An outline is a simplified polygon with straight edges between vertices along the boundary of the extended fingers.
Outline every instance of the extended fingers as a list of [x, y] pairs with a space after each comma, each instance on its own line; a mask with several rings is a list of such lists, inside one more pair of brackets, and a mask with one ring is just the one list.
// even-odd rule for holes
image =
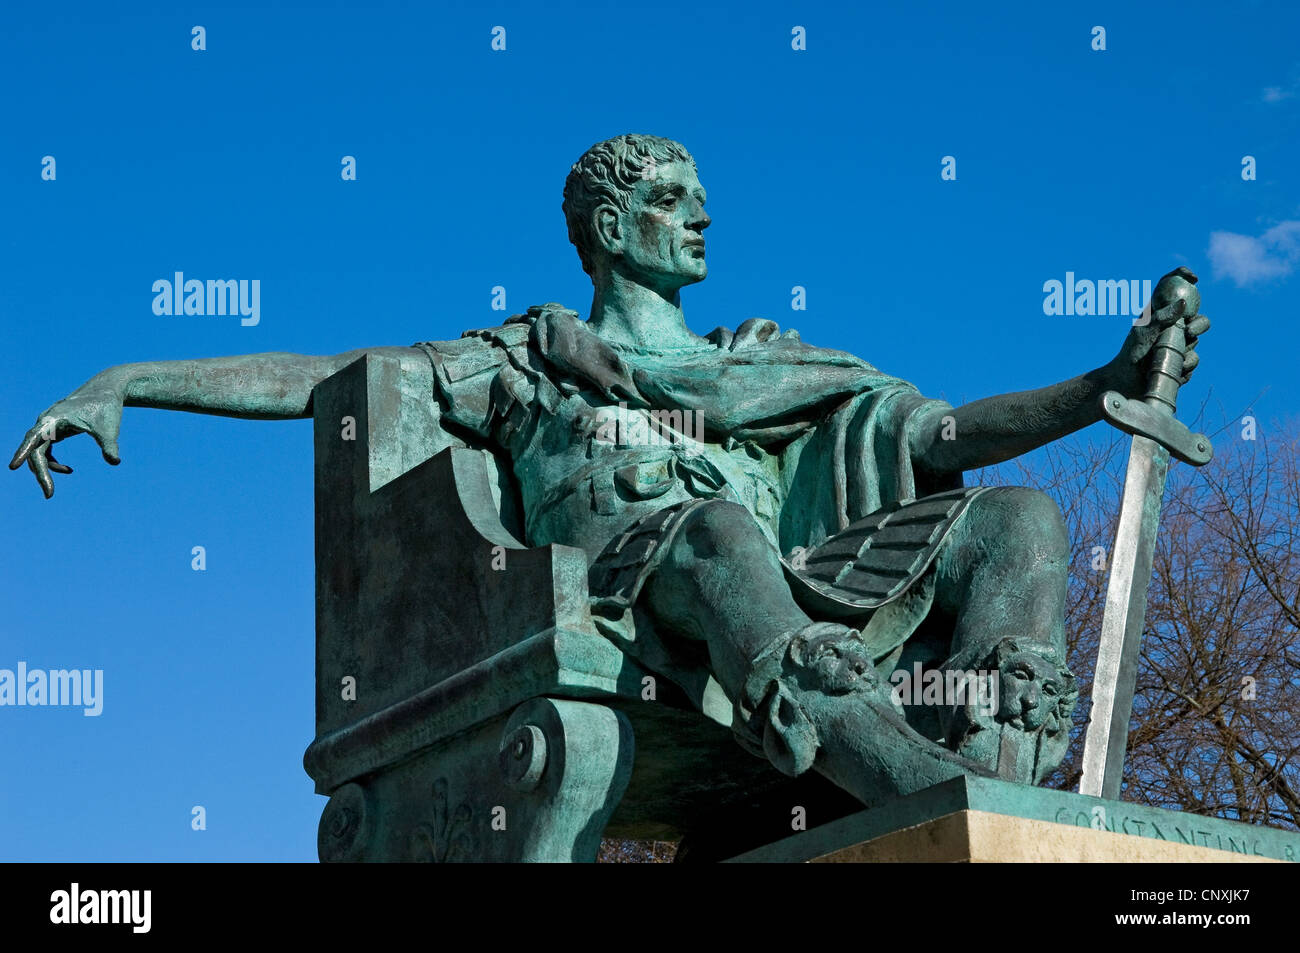
[[51, 498], [54, 490], [52, 477], [50, 476], [46, 459], [46, 445], [42, 443], [33, 450], [27, 457], [27, 462], [29, 467], [35, 475], [46, 499]]
[[53, 446], [51, 445], [45, 448], [45, 452], [49, 469], [60, 474], [71, 474], [74, 470], [69, 466], [62, 464], [56, 460], [53, 454]]
[[42, 427], [38, 424], [29, 430], [14, 455], [9, 465], [9, 469], [17, 469], [27, 458], [36, 445], [45, 439]]

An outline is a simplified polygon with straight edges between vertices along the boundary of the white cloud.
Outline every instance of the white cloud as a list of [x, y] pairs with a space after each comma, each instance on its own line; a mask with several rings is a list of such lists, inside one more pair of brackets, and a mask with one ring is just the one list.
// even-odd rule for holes
[[1276, 86], [1263, 88], [1262, 99], [1264, 103], [1276, 103], [1294, 97], [1296, 94], [1294, 88], [1290, 89], [1286, 89]]
[[1258, 284], [1284, 277], [1292, 272], [1300, 261], [1300, 220], [1288, 220], [1273, 226], [1257, 237], [1224, 231], [1211, 232], [1208, 255], [1216, 276], [1227, 276], [1239, 287]]

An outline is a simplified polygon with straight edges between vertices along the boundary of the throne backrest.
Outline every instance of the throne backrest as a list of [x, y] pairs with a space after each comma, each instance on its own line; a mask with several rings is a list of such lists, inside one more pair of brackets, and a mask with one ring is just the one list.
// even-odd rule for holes
[[[440, 426], [431, 364], [415, 351], [410, 359], [367, 354], [316, 386], [313, 396], [316, 520], [317, 640], [317, 733], [321, 735], [399, 701], [551, 627], [589, 629], [585, 553], [570, 547], [527, 548], [520, 540], [510, 472], [487, 451], [471, 449]], [[348, 677], [354, 679], [355, 698], [345, 697]]]

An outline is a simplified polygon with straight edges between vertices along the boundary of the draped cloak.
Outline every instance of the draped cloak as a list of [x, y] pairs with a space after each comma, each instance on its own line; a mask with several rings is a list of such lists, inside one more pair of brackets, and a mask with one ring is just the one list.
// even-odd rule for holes
[[593, 617], [599, 629], [645, 665], [677, 682], [701, 707], [709, 676], [706, 652], [652, 626], [637, 604], [638, 593], [687, 512], [709, 499], [725, 499], [745, 506], [780, 555], [792, 594], [813, 619], [843, 622], [859, 629], [874, 658], [884, 661], [914, 632], [932, 605], [932, 561], [967, 505], [983, 489], [963, 487], [960, 474], [931, 475], [914, 467], [908, 446], [918, 420], [951, 411], [951, 404], [922, 396], [915, 387], [847, 353], [810, 346], [769, 320], [749, 319], [734, 332], [720, 328], [691, 348], [618, 347], [595, 335], [573, 311], [545, 304], [498, 327], [468, 332], [458, 341], [417, 343], [432, 360], [442, 423], [455, 440], [493, 452], [513, 474], [527, 544], [570, 544], [588, 551]]

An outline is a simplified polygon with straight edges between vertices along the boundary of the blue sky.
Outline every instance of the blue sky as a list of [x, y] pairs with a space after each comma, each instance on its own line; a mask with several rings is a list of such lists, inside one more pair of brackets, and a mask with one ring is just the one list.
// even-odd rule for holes
[[[567, 238], [559, 201], [567, 168], [593, 142], [628, 131], [678, 138], [694, 153], [709, 197], [709, 280], [684, 292], [688, 320], [698, 333], [760, 315], [799, 329], [806, 341], [848, 350], [952, 403], [1050, 383], [1105, 363], [1121, 345], [1127, 318], [1043, 314], [1044, 281], [1155, 278], [1182, 263], [1200, 274], [1204, 310], [1215, 322], [1182, 405], [1237, 417], [1251, 405], [1264, 426], [1300, 406], [1296, 293], [1300, 293], [1300, 14], [1292, 4], [910, 4], [888, 12], [850, 3], [757, 3], [734, 5], [300, 4], [6, 5], [0, 15], [0, 312], [5, 334], [0, 410], [8, 455], [40, 411], [110, 364], [278, 350], [317, 353], [448, 338], [499, 322], [490, 289], [505, 287], [509, 313], [552, 300], [586, 313], [591, 290]], [[46, 503], [27, 469], [0, 478], [7, 545], [0, 559], [0, 667], [103, 669], [104, 713], [54, 708], [0, 708], [0, 860], [313, 860], [320, 808], [300, 760], [315, 731], [311, 426], [128, 409], [115, 470], [86, 436], [61, 444], [59, 459], [75, 468]], [[190, 277], [260, 279], [261, 320], [153, 314], [151, 283], [178, 270]], [[190, 570], [192, 546], [207, 548], [207, 571]], [[357, 180], [340, 179], [342, 156], [357, 157]], [[807, 311], [791, 311], [792, 286], [806, 287]], [[192, 806], [206, 808], [207, 830], [191, 831]], [[206, 27], [206, 51], [191, 50], [192, 26]], [[506, 51], [490, 49], [492, 27], [506, 27]], [[956, 180], [940, 179], [942, 157], [956, 158]], [[1242, 157], [1256, 157], [1256, 179], [1242, 180]], [[791, 49], [793, 27], [806, 28], [806, 50]], [[1092, 50], [1094, 25], [1106, 28], [1106, 50]], [[56, 179], [41, 179], [44, 156], [55, 157]]]

